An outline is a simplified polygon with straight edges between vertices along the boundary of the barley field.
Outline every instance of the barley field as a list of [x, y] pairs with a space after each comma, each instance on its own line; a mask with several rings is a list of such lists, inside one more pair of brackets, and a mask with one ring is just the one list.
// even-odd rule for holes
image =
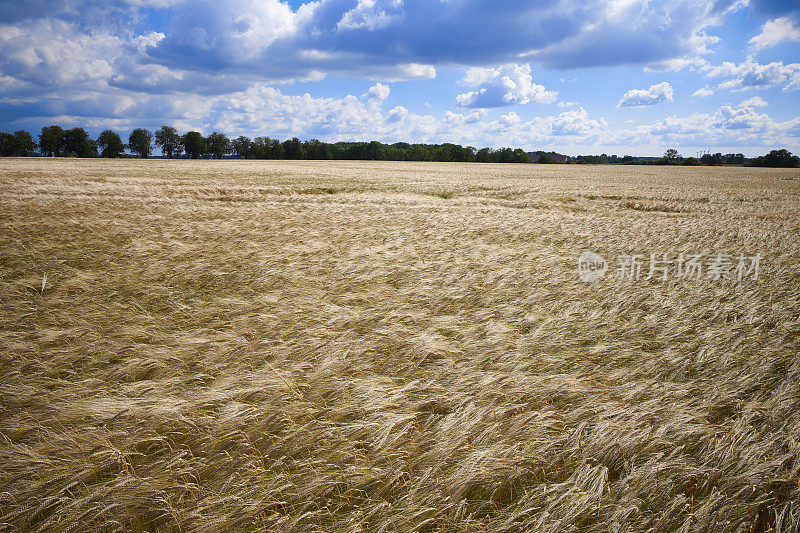
[[[782, 532], [800, 529], [800, 170], [790, 169], [352, 162], [0, 159], [0, 531], [397, 531]], [[758, 278], [645, 278], [650, 254], [720, 254], [762, 256]], [[606, 277], [588, 284], [579, 280], [577, 259], [584, 249], [601, 254], [610, 264]], [[643, 254], [642, 279], [616, 279], [617, 255]]]

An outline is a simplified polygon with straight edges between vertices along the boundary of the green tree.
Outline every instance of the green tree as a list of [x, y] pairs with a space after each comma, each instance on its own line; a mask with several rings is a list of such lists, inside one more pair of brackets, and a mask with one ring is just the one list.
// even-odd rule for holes
[[304, 155], [303, 145], [302, 144], [297, 137], [295, 137], [282, 143], [284, 152], [283, 157], [286, 159], [303, 159]]
[[90, 157], [97, 157], [97, 144], [89, 135], [85, 129], [76, 127], [65, 131], [63, 139], [64, 153], [72, 156], [85, 158]]
[[284, 149], [283, 144], [277, 139], [271, 139], [267, 138], [269, 141], [269, 159], [280, 159], [284, 158]]
[[10, 133], [4, 132], [0, 132], [0, 156], [7, 157], [13, 156], [16, 151], [16, 139], [14, 135]]
[[235, 155], [237, 159], [241, 157], [247, 158], [251, 156], [253, 148], [253, 143], [250, 138], [244, 136], [240, 136], [232, 141], [231, 144], [232, 150]]
[[261, 137], [257, 137], [252, 141], [251, 148], [251, 154], [253, 158], [258, 159], [270, 159], [270, 143], [271, 139], [268, 137]]
[[23, 130], [14, 131], [15, 147], [14, 155], [21, 157], [31, 156], [35, 152], [37, 145], [32, 136], [28, 131]]
[[748, 166], [782, 168], [795, 168], [800, 166], [800, 159], [785, 149], [780, 149], [778, 150], [773, 150], [764, 156], [758, 157], [747, 163]]
[[312, 139], [303, 143], [305, 159], [314, 160], [327, 160], [332, 158], [331, 150], [329, 145], [316, 139]]
[[151, 132], [142, 128], [137, 128], [130, 133], [128, 142], [129, 150], [143, 158], [148, 158], [152, 153], [153, 148], [152, 145], [152, 139], [153, 137]]
[[679, 154], [677, 150], [673, 148], [669, 148], [671, 149], [667, 149], [664, 155], [664, 159], [670, 161], [676, 161], [680, 158]]
[[220, 159], [231, 151], [231, 143], [226, 135], [215, 131], [206, 138], [206, 152], [216, 159]]
[[124, 153], [125, 147], [119, 135], [115, 132], [111, 130], [104, 130], [99, 136], [97, 140], [97, 144], [101, 151], [101, 156], [107, 158], [118, 158]]
[[476, 162], [487, 163], [492, 161], [492, 150], [489, 148], [482, 148], [477, 151], [475, 160]]
[[181, 138], [177, 132], [176, 128], [169, 126], [163, 126], [154, 133], [155, 141], [155, 145], [161, 149], [162, 153], [171, 159], [172, 158], [180, 155], [183, 150]]
[[36, 148], [36, 144], [29, 132], [23, 130], [19, 130], [12, 134], [4, 132], [0, 133], [0, 156], [5, 156], [24, 157], [32, 155]]
[[512, 154], [513, 162], [518, 163], [530, 163], [530, 159], [525, 151], [520, 148], [516, 148]]
[[64, 143], [65, 131], [57, 125], [48, 126], [42, 127], [39, 137], [39, 146], [43, 155], [57, 157], [61, 155], [64, 151]]
[[196, 131], [189, 131], [182, 136], [182, 144], [184, 152], [193, 159], [196, 159], [206, 152], [205, 140], [202, 134]]

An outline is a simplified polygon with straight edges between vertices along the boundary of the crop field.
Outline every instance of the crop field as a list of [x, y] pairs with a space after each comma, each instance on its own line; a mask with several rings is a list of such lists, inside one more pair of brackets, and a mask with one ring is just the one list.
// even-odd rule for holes
[[[800, 169], [305, 161], [63, 160], [29, 158], [0, 160], [0, 531], [550, 531], [679, 531], [782, 532], [800, 529]], [[606, 276], [591, 283], [579, 279], [578, 256], [587, 249], [603, 256], [609, 265]], [[720, 253], [751, 258], [744, 276], [713, 277], [710, 261]], [[618, 279], [619, 256], [642, 254], [641, 278]], [[702, 276], [677, 276], [677, 255], [702, 254]], [[652, 253], [676, 269], [646, 279]], [[750, 267], [760, 252], [759, 276]]]

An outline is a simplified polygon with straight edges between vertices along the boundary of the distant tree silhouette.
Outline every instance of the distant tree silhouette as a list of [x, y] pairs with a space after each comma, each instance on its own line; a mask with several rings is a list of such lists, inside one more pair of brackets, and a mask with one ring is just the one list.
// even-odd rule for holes
[[0, 156], [7, 156], [23, 157], [32, 155], [36, 148], [36, 144], [31, 134], [24, 130], [18, 130], [12, 134], [5, 132], [0, 132]]
[[93, 157], [97, 157], [97, 144], [89, 135], [85, 129], [76, 127], [65, 131], [63, 141], [64, 154], [82, 158]]
[[771, 150], [769, 153], [763, 156], [755, 158], [747, 164], [748, 166], [763, 167], [786, 168], [795, 168], [800, 166], [800, 159], [785, 149]]
[[297, 136], [282, 143], [283, 147], [283, 157], [286, 159], [303, 159], [304, 153], [303, 146]]
[[111, 130], [104, 130], [98, 137], [97, 144], [101, 151], [101, 156], [107, 158], [119, 158], [124, 152], [125, 146], [120, 137], [117, 133]]
[[205, 141], [206, 147], [206, 152], [213, 157], [217, 159], [220, 159], [231, 151], [231, 143], [226, 135], [215, 131], [208, 136]]
[[235, 155], [237, 159], [250, 157], [252, 152], [253, 147], [253, 143], [248, 137], [244, 136], [240, 136], [232, 141], [231, 144], [232, 150]]
[[43, 155], [57, 157], [61, 155], [64, 150], [64, 143], [65, 131], [57, 125], [48, 126], [42, 127], [39, 137], [39, 146]]
[[34, 140], [32, 135], [28, 131], [22, 130], [17, 130], [14, 134], [16, 149], [14, 155], [22, 157], [33, 155], [37, 147], [37, 143]]
[[142, 128], [136, 128], [129, 134], [128, 146], [132, 153], [139, 155], [142, 158], [148, 158], [152, 153], [153, 148], [152, 145], [152, 139], [153, 137], [151, 132]]
[[330, 147], [329, 145], [316, 139], [312, 139], [303, 143], [303, 151], [306, 159], [321, 160], [326, 160], [332, 158]]
[[155, 132], [155, 145], [161, 149], [162, 153], [171, 159], [172, 158], [180, 155], [183, 149], [180, 135], [177, 132], [176, 128], [169, 126], [163, 126]]
[[193, 159], [196, 159], [205, 153], [206, 149], [205, 144], [205, 140], [202, 134], [196, 131], [189, 131], [182, 136], [182, 142], [183, 150], [187, 155]]

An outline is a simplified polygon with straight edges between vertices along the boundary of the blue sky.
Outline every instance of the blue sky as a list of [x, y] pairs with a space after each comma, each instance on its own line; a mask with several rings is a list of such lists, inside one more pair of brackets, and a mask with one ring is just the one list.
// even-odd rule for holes
[[117, 3], [97, 0], [0, 0], [0, 131], [33, 130], [52, 123], [86, 127], [94, 136], [107, 127], [126, 135], [132, 128], [174, 125], [180, 130], [219, 131], [232, 135], [358, 140], [461, 143], [465, 145], [554, 150], [567, 154], [608, 153], [660, 156], [670, 146], [689, 156], [702, 149], [758, 155], [778, 146], [800, 153], [800, 2], [771, 0], [595, 0], [591, 1], [379, 0], [324, 0], [306, 3], [275, 0], [132, 0]]

